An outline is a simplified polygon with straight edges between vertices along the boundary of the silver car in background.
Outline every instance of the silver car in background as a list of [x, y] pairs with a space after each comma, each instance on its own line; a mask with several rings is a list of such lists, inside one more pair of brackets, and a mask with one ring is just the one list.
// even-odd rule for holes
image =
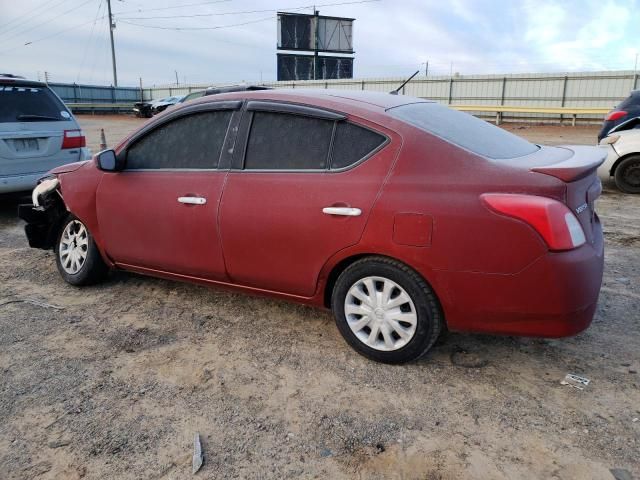
[[89, 159], [91, 155], [83, 133], [78, 123], [59, 97], [44, 83], [26, 80], [21, 77], [0, 74], [0, 194], [32, 190], [40, 177], [53, 168], [68, 163]]
[[640, 128], [635, 128], [627, 130], [618, 131], [611, 133], [600, 141], [600, 147], [607, 149], [607, 158], [603, 164], [598, 168], [598, 173], [601, 178], [606, 180], [613, 176], [617, 187], [623, 192], [634, 194], [640, 194]]

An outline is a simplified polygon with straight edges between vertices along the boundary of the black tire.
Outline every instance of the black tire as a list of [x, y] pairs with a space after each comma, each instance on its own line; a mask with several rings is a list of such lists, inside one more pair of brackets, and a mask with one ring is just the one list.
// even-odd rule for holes
[[[379, 362], [391, 364], [400, 364], [416, 360], [422, 356], [434, 345], [444, 328], [443, 313], [436, 295], [424, 279], [415, 271], [401, 262], [385, 257], [376, 256], [364, 258], [355, 262], [345, 269], [337, 279], [332, 294], [332, 308], [338, 329], [349, 345], [359, 353], [368, 358]], [[349, 325], [345, 313], [345, 303], [349, 291], [356, 283], [367, 277], [379, 277], [390, 280], [402, 288], [412, 301], [417, 318], [417, 322], [413, 336], [406, 344], [395, 350], [383, 351], [371, 347], [358, 338]], [[374, 287], [382, 289], [382, 284]], [[365, 334], [368, 327], [364, 327]]]
[[[61, 223], [54, 249], [57, 267], [63, 279], [70, 284], [76, 286], [83, 286], [98, 283], [106, 278], [109, 269], [103, 260], [92, 236], [87, 227], [76, 217], [70, 214]], [[82, 262], [79, 262], [79, 268], [74, 273], [74, 269], [64, 265], [61, 256], [61, 243], [64, 235], [67, 228], [76, 228], [78, 224], [85, 228], [86, 236], [86, 249], [81, 247], [84, 252], [86, 252], [86, 256]], [[64, 263], [67, 264], [68, 257], [65, 257]]]
[[626, 158], [619, 163], [615, 170], [614, 176], [617, 187], [624, 193], [635, 194], [640, 193], [640, 155], [634, 155]]

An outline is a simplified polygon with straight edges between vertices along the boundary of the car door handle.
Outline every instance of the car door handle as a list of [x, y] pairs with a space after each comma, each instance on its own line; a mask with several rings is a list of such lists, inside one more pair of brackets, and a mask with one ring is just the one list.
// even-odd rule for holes
[[186, 197], [178, 197], [178, 202], [185, 204], [198, 205], [202, 205], [206, 204], [206, 198], [202, 197], [184, 196]]
[[326, 207], [322, 210], [324, 214], [330, 215], [353, 216], [358, 216], [362, 213], [359, 208], [345, 207]]

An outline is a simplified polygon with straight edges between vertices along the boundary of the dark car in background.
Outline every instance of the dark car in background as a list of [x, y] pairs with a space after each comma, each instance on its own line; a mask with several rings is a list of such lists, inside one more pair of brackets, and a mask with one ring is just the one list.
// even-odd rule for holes
[[[151, 118], [152, 116], [165, 110], [171, 106], [183, 104], [185, 102], [206, 96], [227, 93], [247, 91], [255, 91], [272, 89], [271, 87], [252, 85], [238, 84], [240, 85], [232, 85], [209, 87], [204, 90], [196, 91], [180, 97], [171, 97], [135, 103], [133, 110], [137, 117]], [[171, 103], [167, 102], [171, 99]], [[179, 100], [172, 100], [176, 98]]]
[[179, 96], [173, 96], [162, 99], [152, 102], [151, 106], [152, 114], [155, 115], [164, 111], [169, 107], [174, 105], [180, 102], [184, 98], [183, 94]]
[[[614, 130], [619, 130], [623, 124], [627, 124], [630, 120], [634, 120], [638, 117], [640, 117], [640, 90], [635, 90], [630, 93], [630, 95], [605, 116], [603, 125], [598, 137], [599, 142], [610, 133]], [[635, 128], [636, 121], [630, 128]]]
[[152, 106], [151, 102], [137, 102], [134, 104], [133, 111], [137, 117], [147, 118], [151, 118], [153, 114], [152, 113]]

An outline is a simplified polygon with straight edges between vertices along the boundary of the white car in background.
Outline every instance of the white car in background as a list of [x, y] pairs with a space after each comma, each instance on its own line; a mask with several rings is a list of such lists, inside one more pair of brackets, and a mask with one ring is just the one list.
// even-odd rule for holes
[[605, 180], [613, 177], [617, 186], [622, 192], [634, 194], [640, 193], [640, 129], [635, 128], [633, 129], [613, 132], [601, 140], [600, 146], [607, 149], [608, 155], [604, 163], [599, 167], [598, 172], [600, 177]]

